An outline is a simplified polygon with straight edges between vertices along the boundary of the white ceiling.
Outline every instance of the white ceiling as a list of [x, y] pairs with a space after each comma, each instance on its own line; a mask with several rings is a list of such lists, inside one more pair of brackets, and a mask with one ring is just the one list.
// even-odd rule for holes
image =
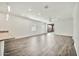
[[[11, 9], [11, 11], [9, 12], [14, 13], [20, 15], [26, 16], [33, 17], [40, 19], [44, 19], [47, 20], [51, 18], [59, 18], [72, 17], [72, 16], [74, 5], [76, 3], [72, 2], [21, 2], [17, 3], [19, 2], [15, 3], [17, 2], [13, 3], [9, 2], [11, 3], [7, 3], [10, 5]], [[43, 7], [45, 7], [45, 5], [48, 5], [48, 8], [47, 9]], [[31, 10], [29, 12], [29, 9], [33, 9]], [[1, 4], [1, 3], [0, 2], [0, 4]], [[1, 9], [1, 8], [0, 7], [0, 9]]]

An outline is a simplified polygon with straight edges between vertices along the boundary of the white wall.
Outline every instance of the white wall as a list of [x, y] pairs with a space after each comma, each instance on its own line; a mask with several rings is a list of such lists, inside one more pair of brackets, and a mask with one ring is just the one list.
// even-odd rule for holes
[[7, 4], [4, 2], [1, 3], [0, 1], [0, 30], [8, 30], [8, 21], [6, 21], [7, 17], [6, 18], [6, 14], [4, 14], [4, 12], [8, 12]]
[[[26, 19], [22, 17], [17, 17], [17, 16], [22, 16], [22, 13], [25, 14], [26, 16], [23, 16], [26, 17], [27, 16], [26, 14], [27, 14], [27, 12], [25, 12], [23, 13], [23, 11], [24, 9], [20, 8], [19, 7], [23, 7], [23, 6], [20, 6], [18, 5], [16, 6], [16, 5], [11, 5], [10, 12], [8, 11], [8, 4], [7, 3], [0, 3], [0, 30], [9, 30], [9, 32], [12, 36], [16, 36], [17, 37], [17, 36], [29, 36], [29, 35], [40, 34], [40, 33], [45, 33], [48, 32], [46, 31], [46, 23], [44, 22], [37, 21], [37, 18], [36, 21], [35, 20], [31, 20], [27, 18]], [[12, 14], [16, 14], [17, 16], [14, 15], [10, 15], [9, 18], [7, 17], [8, 12], [11, 14], [12, 13]], [[22, 12], [20, 14], [18, 14], [18, 11]], [[7, 21], [7, 18], [8, 18], [8, 21]], [[25, 10], [25, 11], [27, 11]], [[14, 6], [14, 7], [13, 7]], [[19, 6], [19, 7], [18, 6]], [[27, 9], [27, 8], [26, 8]]]
[[10, 27], [9, 31], [12, 36], [16, 37], [20, 37], [24, 36], [24, 37], [38, 34], [46, 33], [47, 32], [46, 29], [46, 23], [44, 23], [37, 21], [32, 20], [25, 18], [14, 16], [11, 15], [9, 18], [9, 22], [10, 26], [8, 27]]
[[77, 54], [79, 57], [79, 3], [76, 3], [75, 6], [73, 16], [74, 20], [73, 25], [74, 23], [74, 27], [73, 30], [74, 28], [73, 35], [74, 43]]
[[0, 13], [0, 31], [3, 30], [8, 30], [8, 21], [6, 19], [6, 14]]
[[72, 36], [73, 32], [73, 19], [71, 18], [66, 18], [62, 19], [58, 19], [54, 21], [54, 24], [55, 34], [63, 35]]

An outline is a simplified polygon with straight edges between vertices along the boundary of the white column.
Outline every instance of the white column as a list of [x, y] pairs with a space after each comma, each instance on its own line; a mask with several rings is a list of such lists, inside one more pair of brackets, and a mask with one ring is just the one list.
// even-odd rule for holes
[[0, 56], [4, 56], [4, 41], [0, 41]]

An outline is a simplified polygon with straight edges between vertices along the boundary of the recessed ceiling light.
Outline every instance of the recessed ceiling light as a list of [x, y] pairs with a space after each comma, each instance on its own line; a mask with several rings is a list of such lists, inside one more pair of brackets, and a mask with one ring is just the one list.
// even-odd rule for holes
[[38, 15], [41, 15], [41, 13], [38, 13]]
[[31, 7], [30, 9], [29, 7], [28, 11], [32, 11]]

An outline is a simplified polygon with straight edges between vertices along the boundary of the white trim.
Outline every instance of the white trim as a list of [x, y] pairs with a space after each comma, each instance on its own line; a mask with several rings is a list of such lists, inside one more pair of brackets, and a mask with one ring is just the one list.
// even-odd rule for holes
[[0, 56], [4, 56], [4, 41], [0, 41]]
[[43, 33], [39, 34], [31, 35], [25, 36], [21, 36], [15, 37], [15, 39], [26, 38], [37, 36], [48, 34], [49, 33]]
[[74, 35], [70, 35], [62, 34], [54, 33], [57, 35], [69, 36], [73, 36]]

